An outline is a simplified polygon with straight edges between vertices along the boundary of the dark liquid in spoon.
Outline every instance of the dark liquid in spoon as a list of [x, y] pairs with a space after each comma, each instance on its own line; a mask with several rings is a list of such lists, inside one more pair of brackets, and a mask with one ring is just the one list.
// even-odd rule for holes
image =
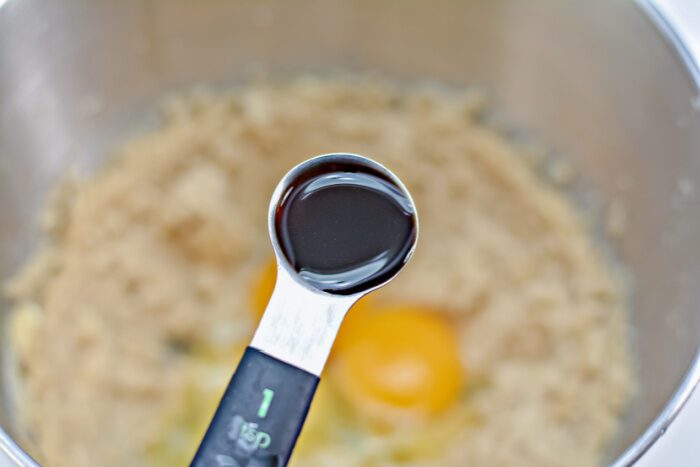
[[412, 203], [398, 186], [384, 174], [362, 165], [350, 163], [327, 163], [306, 172], [291, 183], [276, 211], [275, 224], [276, 234], [283, 253], [290, 264], [304, 281], [315, 288], [331, 293], [347, 295], [359, 292], [383, 283], [395, 275], [407, 260], [417, 234], [416, 216]]

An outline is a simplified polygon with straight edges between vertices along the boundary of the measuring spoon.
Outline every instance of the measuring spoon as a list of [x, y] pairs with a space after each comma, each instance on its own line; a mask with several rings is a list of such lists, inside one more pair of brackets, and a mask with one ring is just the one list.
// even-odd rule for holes
[[408, 191], [398, 178], [383, 166], [365, 157], [352, 154], [325, 154], [305, 161], [286, 174], [273, 192], [268, 215], [268, 227], [277, 263], [277, 279], [274, 291], [253, 338], [229, 384], [191, 465], [195, 467], [281, 467], [288, 463], [340, 325], [349, 309], [359, 298], [391, 281], [411, 257], [418, 239], [418, 220], [414, 204]]

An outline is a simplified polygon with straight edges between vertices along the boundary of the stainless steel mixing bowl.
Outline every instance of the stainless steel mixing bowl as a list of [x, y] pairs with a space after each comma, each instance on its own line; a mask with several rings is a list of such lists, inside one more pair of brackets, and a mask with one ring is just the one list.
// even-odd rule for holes
[[[632, 318], [641, 389], [627, 415], [620, 435], [611, 447], [609, 459], [625, 464], [636, 458], [667, 424], [697, 380], [700, 370], [688, 370], [697, 353], [700, 334], [700, 196], [700, 122], [697, 78], [700, 74], [675, 46], [672, 32], [647, 4], [647, 11], [630, 1], [417, 1], [377, 0], [373, 1], [173, 0], [67, 0], [60, 2], [33, 0], [0, 1], [0, 280], [8, 277], [40, 241], [34, 222], [47, 192], [71, 165], [89, 169], [98, 165], [107, 149], [127, 134], [152, 123], [154, 105], [163, 94], [203, 82], [221, 86], [263, 70], [273, 74], [371, 70], [404, 80], [439, 80], [452, 85], [482, 85], [492, 91], [502, 112], [574, 159], [578, 172], [598, 198], [626, 206], [626, 233], [619, 241], [619, 254], [631, 271], [633, 291]], [[13, 423], [12, 397], [5, 377], [2, 396], [1, 424], [9, 435], [0, 439], [19, 465], [32, 465], [13, 440], [32, 453]]]

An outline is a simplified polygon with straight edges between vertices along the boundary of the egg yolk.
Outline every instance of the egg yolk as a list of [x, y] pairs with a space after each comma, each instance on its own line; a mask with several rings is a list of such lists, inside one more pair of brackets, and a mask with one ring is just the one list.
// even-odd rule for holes
[[446, 321], [430, 310], [413, 306], [396, 306], [372, 310], [369, 306], [353, 316], [355, 310], [351, 310], [336, 343], [335, 359], [330, 367], [339, 389], [358, 412], [380, 422], [402, 422], [408, 419], [420, 419], [440, 413], [453, 404], [458, 397], [463, 385], [464, 372], [459, 357], [457, 337]]
[[[367, 415], [371, 420], [386, 424], [400, 423], [409, 419], [420, 419], [436, 415], [451, 406], [458, 398], [464, 382], [464, 370], [460, 361], [457, 337], [447, 321], [432, 310], [423, 307], [407, 305], [398, 306], [381, 306], [373, 295], [362, 299], [350, 310], [341, 327], [331, 354], [328, 372], [338, 390], [353, 407], [356, 413]], [[275, 285], [277, 270], [275, 261], [269, 261], [253, 282], [251, 301], [254, 317], [258, 321], [264, 312]]]
[[254, 280], [251, 290], [251, 300], [252, 314], [256, 321], [260, 320], [266, 308], [275, 286], [277, 273], [277, 266], [276, 261], [272, 260], [267, 263]]

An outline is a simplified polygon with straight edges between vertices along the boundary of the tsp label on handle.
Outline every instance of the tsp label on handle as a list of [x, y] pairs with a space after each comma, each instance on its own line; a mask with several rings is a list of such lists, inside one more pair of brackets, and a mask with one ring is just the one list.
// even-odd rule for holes
[[251, 453], [260, 449], [264, 449], [270, 446], [271, 438], [269, 434], [261, 430], [258, 424], [253, 422], [249, 422], [239, 415], [235, 415], [233, 419], [229, 433], [229, 438], [236, 443], [245, 451]]
[[318, 377], [278, 360], [252, 348], [248, 348], [224, 395], [200, 448], [192, 462], [191, 467], [281, 467], [286, 466], [308, 411], [309, 405], [319, 381]]

